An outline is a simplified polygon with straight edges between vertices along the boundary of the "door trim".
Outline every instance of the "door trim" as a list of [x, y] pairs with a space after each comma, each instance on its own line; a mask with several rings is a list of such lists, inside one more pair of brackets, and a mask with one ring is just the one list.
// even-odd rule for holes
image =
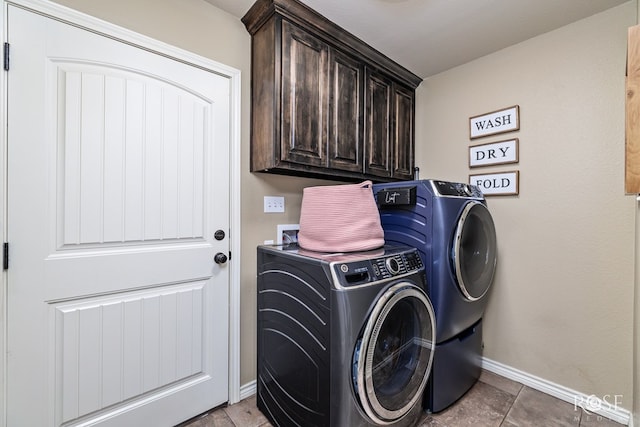
[[[1, 11], [3, 26], [2, 42], [7, 41], [7, 8], [9, 4], [24, 8], [85, 29], [144, 49], [215, 73], [229, 79], [230, 97], [230, 129], [229, 165], [230, 225], [229, 242], [230, 252], [235, 255], [234, 262], [229, 262], [229, 382], [228, 399], [230, 404], [240, 401], [241, 396], [240, 377], [240, 255], [241, 229], [240, 201], [241, 131], [241, 74], [239, 70], [210, 59], [170, 45], [55, 3], [44, 0], [4, 0]], [[0, 167], [0, 198], [2, 205], [2, 213], [0, 217], [0, 231], [4, 243], [7, 238], [7, 129], [6, 125], [7, 105], [7, 72], [0, 72]], [[0, 366], [0, 426], [6, 421], [6, 411], [7, 385], [6, 381], [7, 363], [6, 353], [7, 337], [7, 273], [3, 270], [0, 280]]]

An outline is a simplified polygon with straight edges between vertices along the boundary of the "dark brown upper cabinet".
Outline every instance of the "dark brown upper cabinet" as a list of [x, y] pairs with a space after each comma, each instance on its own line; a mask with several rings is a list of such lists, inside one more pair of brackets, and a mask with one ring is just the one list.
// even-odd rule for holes
[[414, 166], [415, 90], [421, 79], [297, 0], [258, 0], [242, 19], [252, 38], [251, 172], [258, 171], [350, 181], [369, 179], [376, 181], [411, 180]]

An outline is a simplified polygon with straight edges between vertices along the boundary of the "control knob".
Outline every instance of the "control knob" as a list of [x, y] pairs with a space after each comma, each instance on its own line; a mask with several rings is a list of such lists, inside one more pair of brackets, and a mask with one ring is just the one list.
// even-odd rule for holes
[[399, 263], [395, 258], [391, 257], [386, 260], [385, 264], [387, 268], [387, 269], [391, 275], [395, 275], [399, 273], [401, 268]]

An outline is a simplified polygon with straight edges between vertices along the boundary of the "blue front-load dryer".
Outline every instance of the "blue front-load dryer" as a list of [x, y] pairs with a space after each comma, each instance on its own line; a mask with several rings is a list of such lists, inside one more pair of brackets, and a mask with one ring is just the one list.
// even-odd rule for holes
[[425, 265], [427, 282], [426, 290], [433, 305], [436, 318], [436, 345], [432, 375], [425, 396], [425, 406], [429, 411], [438, 412], [455, 402], [475, 383], [480, 374], [482, 346], [482, 321], [495, 271], [497, 255], [495, 226], [484, 197], [478, 187], [472, 185], [438, 180], [417, 180], [373, 185], [373, 189], [378, 203], [386, 243], [409, 245], [417, 249]]

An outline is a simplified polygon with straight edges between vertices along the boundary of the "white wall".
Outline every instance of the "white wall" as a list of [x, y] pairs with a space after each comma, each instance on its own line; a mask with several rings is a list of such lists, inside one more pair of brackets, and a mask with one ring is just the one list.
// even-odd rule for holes
[[[489, 197], [488, 203], [496, 224], [499, 248], [499, 264], [484, 323], [485, 357], [588, 395], [622, 395], [622, 407], [632, 408], [632, 364], [635, 197], [624, 195], [624, 87], [627, 27], [635, 24], [637, 0], [535, 38], [425, 80], [417, 91], [417, 162], [423, 176], [467, 182], [469, 173], [520, 170], [519, 196]], [[520, 105], [521, 130], [517, 132], [469, 141], [469, 117], [514, 105]], [[520, 163], [513, 165], [495, 166], [471, 170], [468, 166], [468, 146], [513, 137], [520, 139]]]

